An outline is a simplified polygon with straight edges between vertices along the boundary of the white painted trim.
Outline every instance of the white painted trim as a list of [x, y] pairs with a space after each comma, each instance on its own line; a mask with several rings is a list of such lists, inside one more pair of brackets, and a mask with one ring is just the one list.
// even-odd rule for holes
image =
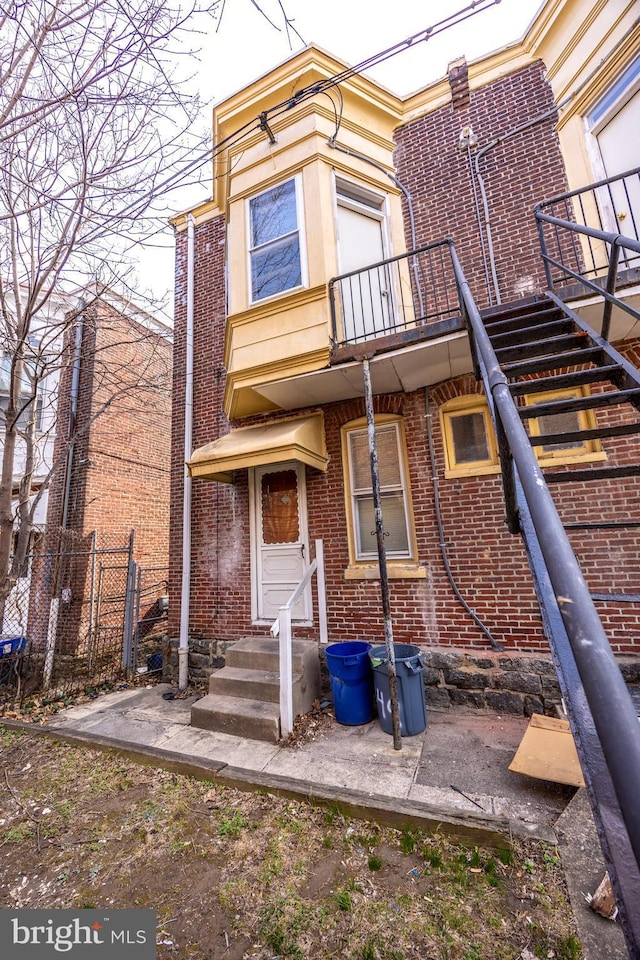
[[[272, 624], [274, 618], [261, 617], [259, 600], [261, 584], [260, 577], [261, 568], [260, 557], [260, 549], [261, 539], [260, 534], [261, 516], [259, 490], [259, 479], [265, 473], [294, 469], [297, 475], [299, 521], [301, 534], [300, 541], [304, 548], [304, 568], [309, 567], [309, 539], [305, 465], [297, 461], [287, 461], [249, 469], [250, 546], [251, 582], [251, 618], [254, 625]], [[313, 626], [313, 600], [310, 590], [305, 600], [305, 609], [311, 616], [293, 622], [300, 626]]]

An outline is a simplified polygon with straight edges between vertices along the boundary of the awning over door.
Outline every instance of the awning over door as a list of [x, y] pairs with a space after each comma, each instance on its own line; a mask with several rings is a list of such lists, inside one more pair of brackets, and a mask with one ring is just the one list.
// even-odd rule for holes
[[268, 464], [296, 460], [326, 472], [328, 460], [326, 450], [323, 416], [321, 412], [307, 416], [235, 429], [228, 434], [196, 450], [187, 464], [189, 474], [193, 477], [222, 482], [232, 482], [231, 471]]

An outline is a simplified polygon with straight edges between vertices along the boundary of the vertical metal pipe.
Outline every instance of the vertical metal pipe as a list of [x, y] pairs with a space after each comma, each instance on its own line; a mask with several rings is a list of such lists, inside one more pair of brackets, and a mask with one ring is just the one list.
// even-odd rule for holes
[[191, 213], [187, 219], [187, 305], [185, 355], [184, 447], [185, 467], [183, 489], [183, 526], [180, 630], [178, 656], [178, 684], [180, 690], [186, 690], [188, 683], [188, 658], [191, 569], [191, 518], [192, 480], [185, 462], [191, 457], [193, 441], [193, 360], [195, 241], [195, 221]]
[[89, 606], [89, 621], [87, 650], [88, 664], [90, 669], [93, 661], [93, 648], [95, 624], [95, 580], [96, 566], [97, 544], [97, 532], [95, 529], [92, 534], [91, 563], [91, 574]]
[[389, 584], [384, 533], [377, 451], [373, 405], [373, 398], [369, 359], [364, 359], [363, 364], [363, 375], [369, 449], [371, 465], [372, 487], [379, 566], [384, 624], [384, 631], [391, 704], [393, 739], [393, 748], [399, 751], [402, 747], [397, 690], [397, 683], [390, 602]]

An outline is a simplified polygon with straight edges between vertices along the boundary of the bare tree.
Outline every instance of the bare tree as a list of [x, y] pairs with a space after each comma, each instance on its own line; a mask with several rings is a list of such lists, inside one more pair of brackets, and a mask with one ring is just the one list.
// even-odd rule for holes
[[[122, 290], [130, 281], [136, 244], [164, 227], [163, 201], [170, 187], [185, 180], [195, 161], [206, 155], [210, 130], [197, 131], [202, 111], [193, 80], [198, 32], [213, 27], [223, 12], [225, 0], [188, 0], [185, 7], [177, 0], [0, 0], [0, 415], [0, 603], [10, 594], [27, 550], [37, 504], [56, 464], [43, 464], [42, 385], [58, 376], [67, 354], [62, 350], [75, 314], [57, 301], [62, 293], [89, 281]], [[288, 34], [292, 26], [278, 0], [282, 23]]]

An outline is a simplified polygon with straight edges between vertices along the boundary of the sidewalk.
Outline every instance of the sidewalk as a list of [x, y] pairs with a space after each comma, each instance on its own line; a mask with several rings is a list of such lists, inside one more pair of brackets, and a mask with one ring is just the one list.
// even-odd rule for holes
[[463, 823], [465, 829], [529, 836], [556, 842], [552, 827], [573, 794], [573, 789], [521, 776], [507, 769], [528, 724], [524, 718], [466, 711], [430, 711], [427, 729], [418, 736], [403, 738], [401, 751], [394, 750], [392, 738], [375, 721], [359, 726], [345, 726], [332, 721], [315, 739], [295, 747], [243, 739], [190, 727], [190, 708], [196, 697], [164, 699], [171, 686], [164, 685], [118, 691], [61, 712], [46, 725], [50, 731], [99, 741], [99, 746], [112, 746], [195, 767], [224, 779], [257, 784], [304, 795], [344, 801], [365, 807], [411, 808], [416, 816]]
[[162, 695], [176, 690], [165, 684], [150, 687], [121, 690], [60, 712], [43, 727], [7, 722], [7, 726], [17, 726], [101, 749], [115, 749], [138, 761], [161, 766], [242, 789], [261, 788], [293, 797], [336, 803], [355, 816], [380, 820], [394, 825], [409, 824], [448, 833], [454, 839], [476, 845], [502, 846], [515, 836], [536, 839], [559, 845], [574, 912], [587, 960], [624, 960], [627, 954], [619, 926], [594, 914], [586, 905], [585, 894], [594, 891], [605, 872], [585, 791], [523, 776], [507, 769], [529, 722], [525, 718], [464, 709], [430, 710], [425, 733], [403, 739], [401, 751], [393, 750], [393, 742], [376, 721], [360, 726], [344, 726], [333, 721], [321, 726], [316, 738], [295, 747], [243, 739], [190, 727], [190, 707], [197, 697], [166, 699]]

